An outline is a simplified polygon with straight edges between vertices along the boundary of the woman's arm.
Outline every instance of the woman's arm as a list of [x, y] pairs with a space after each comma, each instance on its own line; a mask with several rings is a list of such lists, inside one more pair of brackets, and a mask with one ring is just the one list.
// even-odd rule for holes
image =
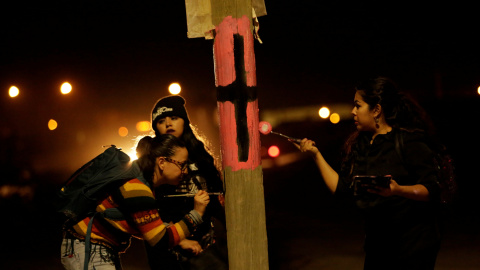
[[393, 194], [399, 196], [414, 200], [421, 201], [429, 201], [429, 193], [427, 189], [424, 185], [418, 184], [411, 186], [403, 186], [397, 185], [397, 186], [393, 192]]
[[301, 152], [305, 152], [311, 154], [314, 159], [317, 166], [326, 185], [332, 194], [334, 193], [337, 187], [339, 179], [339, 175], [327, 162], [316, 146], [314, 142], [305, 138], [301, 142], [300, 144], [294, 143], [294, 144]]
[[376, 190], [370, 189], [368, 191], [385, 197], [394, 196], [399, 196], [414, 200], [421, 201], [430, 201], [429, 191], [424, 185], [420, 184], [412, 185], [409, 186], [405, 185], [399, 185], [395, 180], [391, 180], [389, 188], [385, 188], [379, 187]]
[[156, 203], [152, 190], [140, 181], [140, 180], [134, 179], [129, 181], [119, 189], [123, 198], [121, 207], [130, 213], [133, 223], [143, 239], [151, 246], [173, 247], [177, 245], [192, 233], [199, 224], [203, 222], [202, 217], [209, 202], [209, 195], [204, 191], [199, 191], [194, 199], [194, 209], [178, 222], [174, 224], [170, 225], [162, 221], [156, 208]]

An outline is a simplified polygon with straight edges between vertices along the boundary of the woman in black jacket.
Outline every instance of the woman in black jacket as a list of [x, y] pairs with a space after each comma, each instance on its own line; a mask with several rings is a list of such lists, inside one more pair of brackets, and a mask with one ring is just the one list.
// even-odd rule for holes
[[[440, 188], [433, 159], [434, 151], [428, 131], [429, 127], [420, 108], [411, 100], [401, 93], [393, 82], [382, 76], [359, 84], [356, 90], [352, 112], [357, 130], [346, 142], [344, 162], [338, 173], [325, 160], [313, 141], [304, 138], [297, 146], [301, 151], [312, 154], [323, 178], [330, 191], [339, 197], [352, 198], [364, 214], [366, 235], [364, 248], [366, 253], [364, 269], [433, 269], [440, 244], [439, 200]], [[383, 177], [387, 180], [386, 185], [369, 185], [359, 182], [355, 184], [355, 176], [367, 176], [367, 180], [373, 177]]]

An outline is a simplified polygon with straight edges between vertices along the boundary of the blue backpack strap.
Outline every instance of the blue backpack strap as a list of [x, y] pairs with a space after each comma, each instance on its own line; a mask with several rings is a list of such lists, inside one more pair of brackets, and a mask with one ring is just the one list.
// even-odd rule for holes
[[88, 225], [85, 240], [85, 255], [84, 266], [84, 270], [88, 270], [88, 265], [90, 260], [91, 248], [91, 244], [90, 240], [91, 236], [91, 232], [94, 218], [100, 213], [98, 212], [96, 212], [91, 218]]
[[[88, 270], [88, 265], [90, 260], [91, 248], [91, 232], [94, 218], [98, 215], [114, 220], [120, 220], [125, 219], [125, 215], [117, 208], [109, 208], [102, 212], [96, 212], [91, 218], [88, 224], [87, 230], [85, 238], [85, 251], [84, 270]], [[131, 179], [136, 177], [149, 186], [148, 182], [144, 179], [138, 166], [135, 161], [131, 168], [125, 172], [123, 172], [115, 178], [122, 179]]]
[[88, 265], [90, 260], [91, 248], [91, 231], [93, 226], [93, 222], [94, 218], [98, 215], [102, 215], [103, 216], [113, 220], [121, 220], [125, 219], [125, 215], [117, 208], [109, 208], [102, 212], [96, 212], [91, 218], [88, 224], [85, 240], [85, 255], [84, 266], [84, 270], [88, 270]]

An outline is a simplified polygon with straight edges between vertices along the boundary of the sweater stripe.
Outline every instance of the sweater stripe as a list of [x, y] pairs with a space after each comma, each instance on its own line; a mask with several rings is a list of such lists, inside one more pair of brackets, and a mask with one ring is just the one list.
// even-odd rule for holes
[[[95, 217], [93, 224], [91, 237], [92, 241], [115, 249], [122, 252], [128, 248], [131, 236], [135, 236], [146, 241], [152, 246], [159, 245], [172, 247], [178, 244], [181, 240], [185, 239], [196, 226], [192, 220], [187, 217], [172, 226], [166, 226], [161, 219], [158, 212], [156, 202], [152, 190], [146, 185], [138, 179], [133, 179], [128, 181], [99, 204], [96, 208], [98, 212], [103, 212], [107, 209], [112, 208], [116, 208], [123, 213], [125, 219], [115, 220], [109, 219], [102, 216]], [[71, 231], [74, 236], [80, 239], [85, 239], [87, 229], [90, 218], [88, 217], [74, 225]]]

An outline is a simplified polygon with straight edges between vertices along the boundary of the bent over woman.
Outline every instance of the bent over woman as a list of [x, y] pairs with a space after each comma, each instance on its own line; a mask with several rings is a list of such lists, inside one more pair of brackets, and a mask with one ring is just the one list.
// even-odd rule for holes
[[[193, 209], [175, 224], [168, 224], [163, 222], [158, 212], [155, 197], [154, 189], [162, 185], [178, 185], [186, 171], [188, 152], [182, 142], [172, 135], [163, 135], [155, 138], [145, 137], [139, 143], [137, 150], [142, 156], [131, 166], [138, 166], [141, 172], [136, 178], [128, 180], [121, 187], [110, 190], [107, 197], [97, 205], [96, 211], [101, 213], [111, 208], [116, 208], [123, 214], [118, 218], [109, 218], [99, 215], [93, 221], [91, 233], [91, 251], [88, 269], [121, 269], [119, 254], [125, 252], [129, 246], [131, 237], [142, 239], [155, 251], [161, 253], [165, 250], [177, 245], [194, 231], [202, 222], [202, 218], [210, 198], [206, 192], [200, 191], [195, 196]], [[67, 270], [84, 269], [85, 247], [85, 241], [87, 234], [87, 227], [91, 217], [88, 217], [72, 226], [66, 228], [61, 248], [62, 263]], [[186, 247], [197, 253], [194, 247]]]

